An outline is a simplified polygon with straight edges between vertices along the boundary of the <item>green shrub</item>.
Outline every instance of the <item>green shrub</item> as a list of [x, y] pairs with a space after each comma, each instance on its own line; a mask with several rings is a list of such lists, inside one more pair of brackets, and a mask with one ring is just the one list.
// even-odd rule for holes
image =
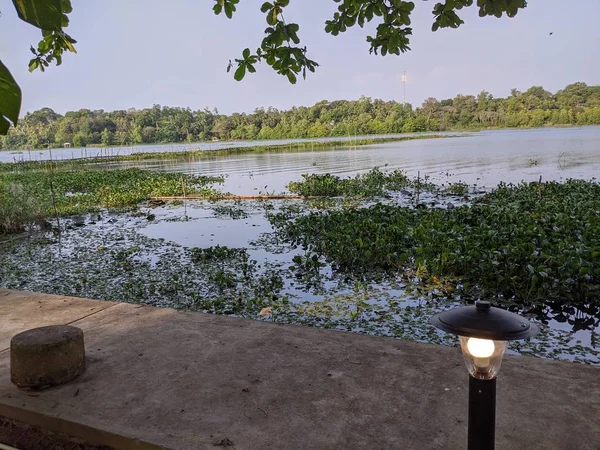
[[12, 184], [4, 185], [0, 184], [0, 234], [11, 233], [22, 231], [32, 226], [44, 224], [46, 215], [44, 209], [34, 197], [27, 195], [22, 185], [16, 184]]

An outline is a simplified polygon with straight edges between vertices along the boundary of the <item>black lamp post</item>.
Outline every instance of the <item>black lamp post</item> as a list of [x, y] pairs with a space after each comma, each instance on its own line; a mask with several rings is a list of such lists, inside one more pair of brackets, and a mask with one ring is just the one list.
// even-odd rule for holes
[[475, 305], [457, 308], [440, 313], [432, 317], [431, 321], [434, 326], [446, 332], [457, 335], [459, 338], [465, 364], [470, 375], [469, 392], [468, 450], [494, 450], [495, 440], [496, 379], [508, 341], [526, 339], [536, 334], [539, 330], [537, 326], [518, 315], [502, 309], [493, 307], [486, 301], [476, 301]]

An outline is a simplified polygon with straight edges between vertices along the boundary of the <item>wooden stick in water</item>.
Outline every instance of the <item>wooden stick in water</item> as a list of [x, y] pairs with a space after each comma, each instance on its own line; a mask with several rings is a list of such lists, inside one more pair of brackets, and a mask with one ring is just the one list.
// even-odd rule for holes
[[196, 196], [192, 195], [188, 196], [165, 196], [151, 197], [151, 200], [243, 200], [276, 199], [313, 199], [318, 197], [306, 197], [295, 195], [226, 195], [204, 196]]
[[187, 212], [186, 197], [186, 192], [184, 178], [182, 177], [181, 179], [183, 196], [184, 210], [184, 214], [187, 218]]

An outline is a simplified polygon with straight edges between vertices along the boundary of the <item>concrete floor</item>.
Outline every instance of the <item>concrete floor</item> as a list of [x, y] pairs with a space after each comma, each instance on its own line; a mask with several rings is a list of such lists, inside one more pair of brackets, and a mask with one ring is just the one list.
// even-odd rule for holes
[[[217, 445], [240, 449], [466, 449], [467, 388], [468, 378], [458, 349], [355, 334], [139, 306], [12, 291], [0, 290], [0, 415], [48, 429], [65, 432], [93, 444], [127, 448], [213, 449]], [[498, 382], [497, 449], [600, 449], [600, 368], [533, 358], [506, 356]], [[65, 385], [36, 392], [20, 391], [9, 382], [9, 340], [15, 333], [33, 327], [67, 322], [84, 329], [88, 366], [83, 376]]]

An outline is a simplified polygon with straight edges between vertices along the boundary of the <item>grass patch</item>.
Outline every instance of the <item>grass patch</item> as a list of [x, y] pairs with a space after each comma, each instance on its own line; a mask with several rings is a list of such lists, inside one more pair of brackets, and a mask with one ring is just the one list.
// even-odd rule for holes
[[209, 186], [213, 183], [223, 181], [222, 177], [206, 177], [147, 171], [138, 169], [120, 169], [101, 171], [87, 170], [54, 172], [37, 170], [0, 173], [0, 221], [5, 225], [0, 225], [0, 232], [6, 233], [20, 230], [30, 223], [38, 221], [46, 215], [67, 216], [95, 211], [101, 208], [119, 208], [132, 207], [155, 196], [174, 196], [183, 195], [184, 187], [186, 194], [202, 195], [209, 197], [219, 195], [218, 191]]
[[25, 192], [22, 185], [10, 183], [5, 184], [0, 184], [0, 235], [22, 231], [30, 227], [45, 224], [46, 212], [36, 198]]

